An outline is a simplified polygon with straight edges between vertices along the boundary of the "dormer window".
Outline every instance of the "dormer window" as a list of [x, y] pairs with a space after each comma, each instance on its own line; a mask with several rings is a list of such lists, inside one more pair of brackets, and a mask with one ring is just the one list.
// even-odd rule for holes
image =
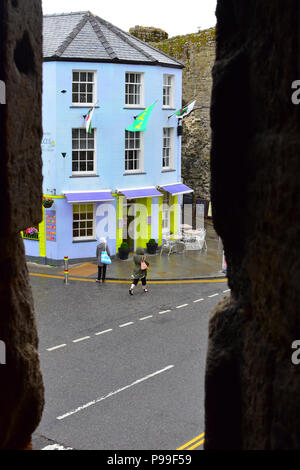
[[73, 71], [72, 82], [72, 104], [75, 106], [89, 106], [96, 103], [96, 71]]

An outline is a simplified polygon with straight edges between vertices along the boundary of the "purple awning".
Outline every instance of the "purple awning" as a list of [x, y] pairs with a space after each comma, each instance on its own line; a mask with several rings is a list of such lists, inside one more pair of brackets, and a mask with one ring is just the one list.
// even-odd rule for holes
[[160, 188], [167, 192], [168, 192], [173, 195], [180, 194], [184, 194], [188, 193], [193, 192], [193, 190], [187, 186], [181, 183], [176, 183], [174, 184], [163, 186]]
[[112, 196], [111, 191], [93, 191], [89, 192], [73, 192], [65, 193], [68, 203], [85, 203], [100, 202], [113, 201], [114, 199]]
[[119, 190], [118, 192], [122, 194], [128, 199], [132, 199], [148, 197], [153, 197], [162, 196], [162, 195], [154, 186], [153, 188], [149, 188], [129, 189]]

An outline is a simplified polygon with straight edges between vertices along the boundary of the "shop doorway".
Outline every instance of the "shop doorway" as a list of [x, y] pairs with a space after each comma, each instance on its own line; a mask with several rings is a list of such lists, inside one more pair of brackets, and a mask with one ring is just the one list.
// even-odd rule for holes
[[127, 243], [129, 248], [130, 252], [134, 252], [136, 248], [136, 242], [135, 238], [136, 230], [135, 224], [136, 212], [135, 206], [136, 200], [134, 199], [128, 199], [124, 198], [123, 205], [123, 241]]

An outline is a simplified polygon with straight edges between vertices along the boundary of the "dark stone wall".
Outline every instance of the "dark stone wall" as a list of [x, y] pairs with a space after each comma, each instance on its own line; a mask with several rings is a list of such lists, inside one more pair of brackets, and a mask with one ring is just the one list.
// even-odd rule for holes
[[24, 245], [20, 235], [21, 230], [39, 223], [42, 217], [42, 166], [40, 145], [42, 134], [41, 121], [42, 59], [42, 13], [40, 0], [7, 0], [0, 2], [0, 80], [6, 85], [6, 104], [0, 104], [0, 208], [1, 212], [0, 257], [0, 340], [4, 342], [6, 347], [6, 364], [0, 364], [0, 449], [22, 449], [27, 447], [30, 442], [32, 433], [40, 422], [43, 406], [43, 385], [37, 349], [38, 341], [33, 302], [25, 260]]
[[300, 78], [300, 6], [297, 0], [280, 1], [256, 0], [218, 0], [217, 12], [216, 59], [213, 71], [213, 86], [211, 112], [212, 140], [211, 163], [211, 192], [214, 226], [223, 241], [228, 267], [228, 274], [231, 297], [218, 305], [210, 320], [206, 378], [205, 410], [206, 414], [206, 449], [300, 449], [300, 365], [291, 364], [292, 342], [300, 337], [299, 307], [300, 303], [300, 201], [299, 192], [300, 170], [300, 107], [291, 103], [292, 82]]

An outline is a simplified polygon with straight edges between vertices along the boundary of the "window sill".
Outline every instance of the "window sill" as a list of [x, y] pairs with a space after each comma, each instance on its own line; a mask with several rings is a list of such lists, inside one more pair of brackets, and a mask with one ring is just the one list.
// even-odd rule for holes
[[172, 110], [176, 110], [177, 109], [173, 107], [163, 106], [162, 109], [165, 110], [170, 110], [168, 111]]
[[[73, 108], [87, 108], [89, 109], [94, 106], [91, 104], [84, 104], [82, 105], [72, 105], [70, 106], [71, 110]], [[99, 106], [95, 106], [96, 107], [93, 107], [97, 109], [101, 107]]]
[[131, 106], [127, 105], [129, 106], [124, 106], [123, 110], [124, 109], [129, 109], [133, 110], [135, 109], [140, 110], [144, 110], [146, 109], [145, 106], [137, 106], [135, 105]]
[[136, 171], [138, 172], [131, 171], [133, 172], [127, 172], [123, 173], [123, 176], [132, 175], [144, 175], [148, 173], [141, 171]]
[[96, 174], [84, 174], [80, 175], [73, 175], [68, 178], [78, 178], [93, 177], [100, 177], [100, 175]]
[[163, 173], [170, 172], [174, 172], [177, 170], [173, 169], [162, 169], [161, 173], [162, 172]]
[[81, 243], [94, 242], [98, 240], [95, 238], [91, 239], [83, 240], [73, 240], [72, 243]]

